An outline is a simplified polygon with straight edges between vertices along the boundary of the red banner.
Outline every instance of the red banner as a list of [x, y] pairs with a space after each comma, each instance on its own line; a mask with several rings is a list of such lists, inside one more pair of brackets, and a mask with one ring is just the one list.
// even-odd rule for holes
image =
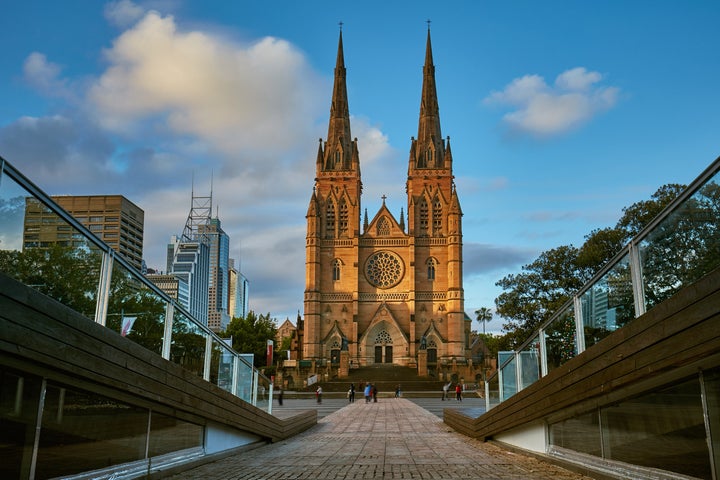
[[267, 361], [266, 366], [272, 366], [273, 364], [273, 340], [267, 340], [266, 359]]

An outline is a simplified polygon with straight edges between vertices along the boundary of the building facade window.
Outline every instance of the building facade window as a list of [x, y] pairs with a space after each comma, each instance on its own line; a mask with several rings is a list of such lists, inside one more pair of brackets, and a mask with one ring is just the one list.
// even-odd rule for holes
[[332, 273], [333, 281], [338, 281], [340, 280], [341, 270], [341, 260], [338, 259], [334, 260], [333, 264]]
[[377, 235], [380, 236], [389, 236], [390, 234], [390, 224], [386, 217], [383, 216], [378, 222], [377, 227]]
[[435, 278], [436, 268], [437, 262], [435, 259], [431, 258], [426, 262], [427, 264], [427, 279], [434, 282]]

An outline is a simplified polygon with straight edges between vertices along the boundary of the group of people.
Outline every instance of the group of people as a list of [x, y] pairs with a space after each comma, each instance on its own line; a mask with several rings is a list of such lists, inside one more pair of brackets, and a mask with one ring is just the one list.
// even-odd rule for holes
[[[366, 382], [364, 386], [363, 391], [366, 403], [372, 402], [377, 403], [377, 398], [378, 390], [376, 386], [370, 382]], [[349, 403], [354, 403], [356, 390], [354, 383], [351, 383], [347, 395]], [[449, 382], [443, 386], [442, 401], [449, 399], [449, 393], [453, 382]], [[457, 383], [455, 389], [456, 401], [462, 401], [462, 395], [463, 391], [461, 383]], [[322, 403], [322, 397], [323, 391], [321, 386], [318, 386], [315, 392], [317, 403]], [[279, 405], [282, 405], [283, 401], [283, 391], [281, 386], [279, 391], [278, 400]], [[395, 398], [401, 397], [401, 388], [398, 383], [395, 390]]]
[[[450, 399], [448, 395], [453, 382], [449, 382], [443, 386], [442, 400]], [[461, 384], [457, 383], [455, 387], [456, 401], [462, 401], [462, 392], [463, 392]]]
[[[376, 386], [370, 382], [366, 382], [363, 388], [362, 388], [365, 399], [365, 403], [369, 403], [371, 402], [377, 403], [377, 398], [378, 390]], [[347, 396], [349, 403], [354, 403], [355, 399], [355, 393], [356, 391], [354, 383], [351, 383], [348, 391]]]

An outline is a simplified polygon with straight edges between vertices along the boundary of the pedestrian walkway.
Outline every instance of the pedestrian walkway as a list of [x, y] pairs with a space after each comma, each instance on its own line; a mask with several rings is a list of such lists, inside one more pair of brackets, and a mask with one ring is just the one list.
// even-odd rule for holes
[[451, 430], [438, 417], [407, 399], [381, 399], [376, 403], [357, 402], [350, 404], [319, 420], [316, 426], [290, 439], [201, 466], [171, 477], [176, 480], [201, 478], [206, 480], [317, 479], [514, 479], [576, 480], [588, 478], [534, 458], [505, 451], [494, 445], [466, 437]]
[[[415, 392], [405, 398], [443, 419], [443, 412], [446, 408], [463, 410], [466, 415], [472, 417], [480, 416], [485, 410], [485, 400], [473, 393], [464, 397], [462, 402], [458, 402], [453, 398], [452, 400], [442, 401], [440, 396], [427, 394], [430, 392]], [[346, 406], [350, 402], [345, 398], [324, 398], [321, 403], [317, 403], [315, 396], [301, 398], [285, 398], [281, 406], [275, 399], [271, 413], [279, 418], [286, 418], [307, 410], [317, 410], [318, 420]], [[379, 398], [379, 402], [393, 399], [389, 397]], [[364, 398], [360, 397], [355, 401], [364, 403]]]

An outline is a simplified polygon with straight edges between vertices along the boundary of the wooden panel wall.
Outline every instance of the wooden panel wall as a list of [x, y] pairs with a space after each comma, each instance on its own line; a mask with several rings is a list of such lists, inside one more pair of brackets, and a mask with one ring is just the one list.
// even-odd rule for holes
[[95, 323], [71, 309], [0, 273], [0, 364], [140, 406], [151, 408], [159, 412], [203, 425], [213, 422], [233, 427], [271, 441], [285, 439], [317, 424], [317, 413], [313, 410], [285, 419], [278, 419], [211, 384], [110, 330]]
[[714, 368], [720, 365], [720, 269], [716, 269], [698, 282], [685, 288], [627, 326], [618, 330], [530, 386], [478, 418], [469, 418], [458, 411], [448, 409], [444, 411], [444, 422], [461, 433], [472, 437], [484, 439], [533, 421], [545, 419], [552, 422], [616, 402], [624, 398], [695, 373], [700, 369]]

